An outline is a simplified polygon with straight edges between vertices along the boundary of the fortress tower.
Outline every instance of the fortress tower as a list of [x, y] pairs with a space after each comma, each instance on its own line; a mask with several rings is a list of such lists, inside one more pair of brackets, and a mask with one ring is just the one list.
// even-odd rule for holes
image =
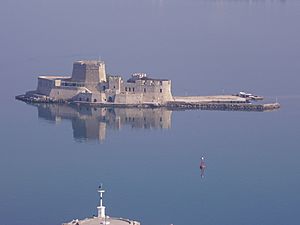
[[87, 84], [90, 83], [97, 84], [101, 82], [106, 82], [106, 80], [105, 63], [103, 61], [89, 60], [87, 61], [83, 60], [81, 61], [77, 61], [73, 63], [73, 68], [71, 81], [74, 82], [79, 82]]

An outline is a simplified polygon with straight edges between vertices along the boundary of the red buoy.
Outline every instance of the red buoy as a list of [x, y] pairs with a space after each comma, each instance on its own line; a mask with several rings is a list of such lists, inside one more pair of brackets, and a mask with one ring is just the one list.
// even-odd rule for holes
[[206, 165], [204, 161], [204, 157], [201, 157], [200, 168], [201, 170], [206, 168]]

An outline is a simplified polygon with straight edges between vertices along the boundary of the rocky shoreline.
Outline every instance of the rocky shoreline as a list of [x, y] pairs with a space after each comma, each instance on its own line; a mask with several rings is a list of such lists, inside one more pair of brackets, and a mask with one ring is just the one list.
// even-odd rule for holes
[[109, 107], [132, 108], [151, 108], [164, 107], [170, 110], [209, 110], [232, 111], [258, 111], [258, 112], [275, 110], [280, 108], [280, 104], [278, 103], [259, 104], [245, 103], [223, 102], [211, 101], [213, 102], [190, 102], [174, 101], [170, 101], [165, 104], [150, 103], [138, 104], [126, 104], [104, 103], [78, 102], [69, 100], [53, 99], [46, 96], [32, 95], [19, 95], [15, 97], [18, 100], [23, 101], [29, 103], [38, 103], [61, 104], [72, 104], [83, 105], [93, 107]]

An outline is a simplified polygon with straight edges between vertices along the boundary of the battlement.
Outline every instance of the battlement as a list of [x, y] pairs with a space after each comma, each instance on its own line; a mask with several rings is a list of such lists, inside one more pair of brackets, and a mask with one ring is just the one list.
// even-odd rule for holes
[[104, 61], [98, 60], [77, 60], [79, 61], [75, 61], [74, 64], [90, 65], [93, 66], [105, 65]]

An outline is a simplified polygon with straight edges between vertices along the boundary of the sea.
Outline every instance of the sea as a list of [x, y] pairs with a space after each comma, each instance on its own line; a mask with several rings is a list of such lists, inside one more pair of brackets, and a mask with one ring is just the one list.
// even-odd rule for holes
[[[0, 121], [0, 225], [57, 225], [76, 219], [82, 219], [96, 215], [99, 198], [97, 191], [99, 184], [105, 189], [104, 200], [107, 215], [138, 220], [144, 225], [299, 225], [300, 202], [300, 0], [80, 0], [1, 0], [0, 15], [0, 76], [1, 80], [0, 97], [1, 102]], [[28, 104], [15, 100], [15, 96], [36, 88], [38, 75], [71, 75], [73, 61], [83, 59], [104, 59], [108, 74], [121, 75], [127, 79], [135, 72], [144, 72], [155, 78], [172, 79], [172, 92], [174, 96], [232, 94], [242, 91], [264, 96], [268, 102], [279, 102], [282, 106], [278, 110], [262, 112], [149, 109], [96, 108], [92, 107], [42, 104]], [[202, 156], [206, 165], [205, 169], [200, 169]]]

